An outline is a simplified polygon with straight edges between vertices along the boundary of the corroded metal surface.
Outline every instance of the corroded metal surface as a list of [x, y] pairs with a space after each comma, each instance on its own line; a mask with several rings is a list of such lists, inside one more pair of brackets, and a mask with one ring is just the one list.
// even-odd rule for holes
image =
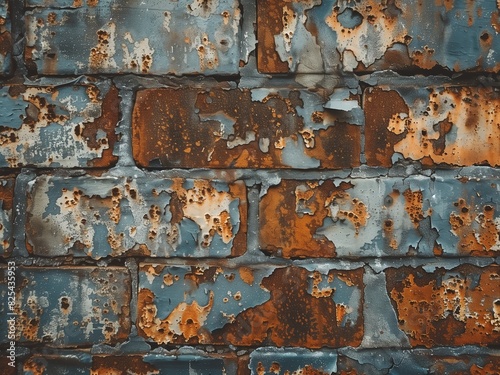
[[5, 256], [9, 254], [12, 249], [12, 226], [13, 212], [14, 178], [2, 177], [0, 179], [0, 255]]
[[409, 160], [419, 160], [425, 165], [435, 165], [444, 164], [454, 166], [483, 165], [500, 166], [500, 95], [496, 89], [485, 87], [433, 87], [425, 88], [403, 87], [401, 88], [370, 88], [365, 91], [363, 106], [366, 114], [366, 158], [369, 165], [390, 167], [392, 158], [398, 155]]
[[12, 42], [12, 38], [10, 29], [9, 5], [7, 0], [0, 0], [0, 76], [10, 73], [11, 69]]
[[173, 266], [145, 263], [140, 265], [137, 327], [141, 336], [160, 344], [174, 344], [195, 343], [246, 346], [260, 345], [264, 343], [279, 346], [302, 346], [310, 348], [318, 348], [324, 346], [336, 347], [348, 345], [358, 346], [363, 335], [362, 298], [364, 286], [362, 278], [363, 270], [341, 271], [323, 269], [310, 271], [300, 267], [244, 267], [236, 269], [213, 266]]
[[49, 1], [27, 0], [28, 5], [34, 9], [26, 13], [26, 40], [25, 61], [40, 74], [87, 74], [94, 73], [185, 74], [197, 73], [210, 74], [236, 74], [238, 70], [240, 56], [241, 10], [238, 0], [207, 0], [173, 1], [151, 0], [141, 2], [134, 0], [67, 1], [59, 0]]
[[271, 186], [260, 202], [260, 238], [262, 251], [285, 257], [311, 257], [416, 256], [495, 256], [500, 250], [500, 218], [498, 210], [499, 185], [496, 179], [475, 180], [457, 179], [443, 173], [430, 178], [424, 177], [336, 180], [314, 181], [283, 180], [276, 186]]
[[37, 178], [31, 185], [28, 195], [28, 213], [26, 231], [27, 246], [31, 254], [41, 256], [59, 256], [72, 253], [76, 256], [89, 256], [96, 259], [108, 256], [143, 255], [163, 257], [183, 256], [192, 257], [223, 257], [239, 255], [246, 250], [246, 189], [242, 180], [230, 184], [208, 180], [162, 179], [153, 177], [132, 178], [94, 177], [88, 176], [69, 178], [44, 176]]
[[[55, 268], [49, 267], [40, 268], [18, 267], [16, 271], [16, 297], [14, 309], [16, 316], [16, 342], [21, 343], [44, 343], [51, 346], [63, 347], [80, 345], [84, 346], [99, 343], [113, 343], [124, 341], [129, 335], [131, 323], [129, 313], [129, 306], [131, 295], [131, 284], [128, 269], [120, 267], [59, 267]], [[0, 311], [4, 314], [8, 312], [7, 298], [1, 298]], [[6, 342], [6, 325], [1, 325], [0, 336], [2, 342]], [[6, 278], [6, 269], [2, 268], [2, 273], [4, 286]]]
[[94, 84], [90, 83], [70, 84], [59, 86], [38, 86], [12, 85], [0, 87], [0, 166], [13, 168], [26, 166], [47, 167], [100, 167], [112, 165], [117, 159], [113, 154], [113, 148], [117, 138], [115, 127], [119, 120], [119, 103], [118, 90], [107, 82]]
[[231, 89], [213, 88], [209, 89], [153, 89], [140, 91], [137, 95], [133, 117], [133, 153], [137, 164], [146, 167], [175, 167], [192, 168], [201, 167], [224, 168], [345, 168], [359, 165], [361, 125], [364, 120], [356, 90], [352, 93], [347, 89], [338, 89], [329, 97], [323, 97], [313, 91], [282, 89]]
[[406, 333], [412, 346], [422, 346], [430, 347], [448, 345], [452, 346], [469, 345], [497, 345], [500, 339], [500, 266], [494, 265], [482, 268], [471, 265], [463, 265], [450, 270], [440, 268], [432, 273], [426, 271], [422, 268], [403, 267], [399, 268], [389, 268], [384, 271], [387, 279], [387, 290], [390, 296], [397, 315], [400, 328]]
[[298, 72], [303, 73], [333, 73], [340, 69], [348, 71], [370, 71], [384, 69], [404, 70], [411, 68], [430, 69], [438, 66], [453, 71], [475, 70], [498, 71], [500, 58], [500, 12], [496, 1], [447, 0], [427, 1], [400, 0], [388, 1], [363, 0], [359, 1], [283, 0], [272, 1], [258, 0], [257, 34], [258, 38], [258, 67], [261, 72], [274, 73]]
[[249, 366], [251, 375], [283, 375], [287, 374], [306, 375], [327, 375], [336, 373], [337, 369], [337, 353], [333, 351], [311, 351], [304, 349], [281, 349], [269, 347], [265, 348], [260, 348], [251, 353]]
[[235, 356], [213, 354], [209, 355], [200, 351], [190, 350], [183, 350], [175, 352], [162, 354], [151, 353], [145, 354], [105, 355], [92, 354], [82, 351], [65, 351], [58, 355], [34, 355], [23, 364], [23, 375], [48, 375], [70, 373], [68, 374], [105, 375], [115, 374], [140, 375], [170, 375], [174, 373], [180, 375], [213, 375], [234, 374], [237, 367], [237, 361]]

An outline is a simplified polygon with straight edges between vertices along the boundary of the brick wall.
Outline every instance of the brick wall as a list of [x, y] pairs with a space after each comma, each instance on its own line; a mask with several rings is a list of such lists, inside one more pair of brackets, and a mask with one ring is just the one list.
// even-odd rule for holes
[[206, 0], [0, 0], [0, 331], [1, 367], [6, 374], [137, 374], [498, 374], [500, 334], [500, 169], [500, 5], [498, 1], [438, 0], [434, 1]]

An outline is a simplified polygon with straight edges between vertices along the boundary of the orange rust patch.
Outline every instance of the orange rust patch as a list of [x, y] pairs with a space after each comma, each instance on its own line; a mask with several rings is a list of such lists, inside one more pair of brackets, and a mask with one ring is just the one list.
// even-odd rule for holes
[[90, 375], [110, 375], [132, 373], [136, 375], [148, 375], [159, 374], [159, 371], [151, 364], [144, 361], [142, 356], [129, 355], [115, 356], [94, 356], [92, 358], [92, 367], [90, 371]]
[[412, 346], [423, 345], [427, 347], [443, 345], [485, 345], [497, 343], [500, 338], [500, 319], [494, 316], [495, 301], [499, 297], [494, 293], [499, 287], [499, 266], [494, 265], [483, 268], [470, 265], [462, 265], [450, 271], [438, 269], [434, 274], [430, 274], [419, 268], [403, 267], [398, 269], [390, 268], [385, 271], [387, 276], [387, 288], [398, 317], [399, 326], [408, 336]]
[[423, 195], [421, 191], [412, 191], [408, 188], [403, 194], [405, 201], [405, 210], [409, 216], [415, 228], [419, 226], [420, 221], [424, 219], [423, 206]]

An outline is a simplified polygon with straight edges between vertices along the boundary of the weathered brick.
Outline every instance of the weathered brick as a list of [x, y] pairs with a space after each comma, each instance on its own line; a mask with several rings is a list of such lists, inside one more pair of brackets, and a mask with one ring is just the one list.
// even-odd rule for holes
[[498, 71], [500, 58], [500, 40], [499, 36], [500, 22], [498, 5], [495, 1], [475, 2], [464, 0], [449, 1], [445, 0], [421, 2], [417, 4], [412, 0], [388, 1], [363, 0], [355, 2], [284, 0], [272, 1], [258, 0], [257, 39], [258, 70], [268, 73], [332, 73], [337, 72], [340, 66], [343, 70], [371, 71], [381, 69], [407, 70], [413, 68], [429, 69], [439, 67], [454, 71], [475, 70]]
[[211, 74], [234, 74], [238, 72], [239, 66], [241, 8], [238, 1], [232, 0], [206, 1], [202, 0], [188, 1], [153, 1], [141, 2], [129, 0], [117, 2], [110, 0], [90, 1], [58, 0], [28, 0], [28, 5], [35, 8], [26, 14], [26, 44], [25, 55], [26, 63], [40, 74], [89, 74], [93, 73], [188, 74], [196, 73]]
[[366, 144], [365, 148], [367, 163], [373, 166], [391, 166], [394, 158], [399, 156], [411, 160], [418, 160], [428, 166], [440, 165], [455, 166], [485, 165], [500, 166], [500, 96], [497, 90], [490, 87], [428, 87], [424, 88], [406, 87], [394, 88], [378, 87], [365, 89], [364, 102], [364, 109], [366, 113]]
[[264, 252], [285, 257], [312, 257], [415, 256], [495, 256], [500, 249], [500, 241], [498, 235], [500, 228], [500, 218], [497, 205], [499, 186], [495, 178], [481, 180], [455, 179], [439, 173], [432, 177], [415, 176], [406, 178], [362, 179], [314, 181], [282, 180], [278, 185], [270, 187], [260, 202], [260, 236], [261, 248]]
[[114, 374], [145, 375], [149, 374], [168, 375], [174, 373], [180, 375], [189, 375], [194, 373], [199, 375], [234, 374], [237, 367], [236, 356], [227, 355], [207, 354], [193, 350], [186, 350], [179, 352], [162, 354], [150, 353], [146, 354], [98, 355], [92, 355], [87, 352], [77, 351], [63, 352], [59, 355], [36, 355], [30, 358], [23, 364], [24, 375], [50, 375], [64, 373], [79, 374], [102, 375]]
[[138, 92], [133, 115], [133, 153], [137, 164], [146, 167], [171, 167], [194, 168], [198, 167], [231, 168], [347, 168], [360, 165], [360, 125], [363, 121], [358, 95], [347, 90], [339, 89], [328, 99], [312, 91], [283, 89], [226, 89], [220, 88], [158, 89], [143, 90]]
[[[68, 267], [20, 267], [16, 269], [16, 299], [14, 309], [16, 324], [16, 342], [21, 343], [44, 343], [51, 346], [63, 347], [125, 341], [130, 331], [129, 305], [131, 296], [131, 283], [128, 269], [121, 267]], [[0, 304], [0, 312], [6, 316], [10, 311], [5, 294], [7, 275], [6, 268], [2, 268], [2, 300]], [[2, 324], [0, 328], [1, 343], [7, 342], [6, 325]]]
[[46, 167], [101, 167], [113, 165], [117, 157], [113, 156], [113, 148], [117, 138], [115, 128], [119, 118], [119, 103], [118, 90], [107, 82], [94, 84], [90, 83], [81, 83], [52, 86], [28, 86], [17, 84], [0, 86], [0, 158], [0, 167], [9, 167], [14, 168], [27, 166]]
[[470, 352], [459, 350], [452, 348], [439, 348], [434, 350], [419, 349], [399, 351], [395, 350], [357, 352], [350, 352], [351, 356], [340, 354], [338, 358], [338, 370], [337, 374], [342, 375], [371, 374], [371, 375], [422, 374], [437, 374], [460, 375], [464, 374], [485, 375], [494, 375], [498, 373], [498, 369], [500, 365], [500, 358], [493, 354], [484, 353], [478, 350], [469, 350]]
[[387, 289], [398, 318], [399, 327], [407, 335], [412, 346], [422, 346], [431, 347], [435, 346], [488, 345], [497, 345], [500, 339], [500, 266], [492, 265], [483, 268], [471, 265], [462, 265], [450, 270], [439, 268], [432, 272], [427, 272], [423, 267], [415, 268], [409, 267], [389, 268], [384, 271], [387, 279]]
[[0, 177], [0, 248], [0, 255], [3, 256], [9, 255], [12, 249], [12, 227], [13, 211], [14, 179], [7, 177]]
[[71, 254], [78, 256], [89, 256], [96, 259], [109, 256], [145, 255], [155, 257], [223, 257], [239, 255], [246, 250], [246, 188], [242, 180], [231, 183], [203, 180], [181, 179], [164, 179], [149, 175], [142, 177], [93, 177], [89, 176], [69, 177], [43, 175], [32, 182], [28, 192], [26, 238], [28, 251], [35, 256], [60, 256]]
[[266, 344], [281, 346], [301, 346], [311, 348], [318, 348], [323, 346], [336, 347], [348, 345], [355, 346], [360, 344], [363, 333], [362, 304], [363, 284], [363, 270], [342, 271], [334, 270], [310, 270], [298, 267], [279, 268], [270, 266], [233, 268], [223, 268], [216, 266], [171, 266], [148, 263], [140, 264], [137, 327], [141, 336], [160, 344], [209, 344], [247, 346]]
[[10, 29], [9, 5], [7, 0], [0, 0], [0, 77], [4, 75], [9, 74], [11, 70], [12, 40]]
[[249, 367], [251, 375], [283, 375], [287, 374], [308, 375], [327, 375], [336, 373], [337, 369], [337, 353], [333, 351], [312, 351], [305, 349], [282, 349], [267, 347], [260, 348], [251, 353], [251, 358]]

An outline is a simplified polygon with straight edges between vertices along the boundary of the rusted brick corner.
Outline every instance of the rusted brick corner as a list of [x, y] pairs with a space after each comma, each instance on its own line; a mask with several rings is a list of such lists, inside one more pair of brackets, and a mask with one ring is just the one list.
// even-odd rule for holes
[[323, 347], [359, 346], [363, 335], [362, 301], [363, 297], [363, 270], [341, 271], [312, 271], [297, 267], [278, 268], [249, 266], [236, 269], [213, 266], [171, 266], [149, 263], [140, 264], [137, 328], [141, 336], [160, 344], [206, 344], [248, 346], [267, 344], [271, 345], [316, 348]]
[[115, 131], [120, 115], [118, 90], [110, 84], [94, 83], [91, 78], [85, 83], [68, 84], [60, 86], [27, 86], [20, 84], [0, 86], [0, 146], [0, 167], [18, 168], [27, 166], [44, 167], [108, 167], [113, 165], [117, 159], [113, 152], [118, 136]]
[[204, 180], [179, 179], [163, 179], [150, 175], [138, 178], [126, 177], [98, 177], [86, 176], [70, 178], [44, 175], [34, 180], [28, 192], [28, 213], [26, 227], [26, 242], [28, 250], [32, 255], [48, 257], [72, 254], [78, 257], [87, 256], [97, 259], [110, 256], [115, 257], [138, 255], [157, 257], [227, 257], [240, 255], [246, 251], [247, 213], [246, 188], [243, 181], [228, 183]]
[[184, 168], [292, 168], [305, 169], [310, 168], [331, 169], [350, 168], [360, 165], [361, 126], [364, 119], [359, 104], [360, 96], [346, 89], [330, 98], [324, 98], [312, 91], [283, 89], [226, 89], [217, 87], [204, 89], [188, 88], [176, 88], [142, 90], [137, 93], [132, 122], [134, 158], [139, 166], [153, 168], [179, 167]]
[[13, 44], [10, 29], [9, 4], [7, 0], [0, 0], [0, 77], [7, 75], [11, 72], [11, 68], [12, 46]]
[[[76, 267], [67, 266], [38, 268], [32, 267], [17, 267], [16, 272], [16, 297], [14, 309], [16, 330], [16, 342], [21, 343], [43, 343], [48, 346], [61, 347], [86, 346], [101, 343], [115, 344], [127, 340], [131, 327], [130, 314], [131, 282], [128, 270], [122, 267]], [[8, 313], [7, 298], [4, 298], [0, 307], [3, 314]], [[1, 341], [6, 342], [6, 325], [2, 325], [0, 332]], [[2, 268], [3, 277], [1, 286], [6, 288], [6, 268]]]
[[500, 297], [498, 293], [500, 286], [500, 267], [496, 265], [481, 267], [470, 265], [462, 265], [450, 270], [439, 268], [432, 272], [428, 272], [421, 268], [404, 267], [386, 269], [387, 289], [397, 315], [400, 329], [407, 334], [412, 346], [422, 346], [426, 347], [476, 345], [483, 346], [499, 344], [500, 336]]
[[29, 0], [27, 5], [32, 9], [25, 14], [26, 37], [25, 62], [36, 73], [46, 75], [101, 74], [133, 73], [140, 74], [237, 74], [239, 69], [241, 28], [240, 23], [242, 11], [239, 1], [229, 0], [207, 0], [155, 2], [116, 2], [112, 0], [88, 1], [75, 1], [71, 0], [52, 2]]
[[474, 2], [465, 0], [422, 2], [415, 4], [413, 0], [387, 1], [362, 0], [354, 2], [323, 2], [319, 0], [282, 0], [274, 1], [258, 0], [257, 34], [258, 38], [257, 52], [259, 72], [268, 73], [338, 73], [339, 70], [365, 72], [390, 69], [404, 71], [435, 68], [453, 71], [485, 71], [496, 72], [500, 69], [499, 48], [500, 14], [496, 1]]
[[500, 95], [496, 89], [489, 87], [440, 87], [418, 88], [413, 87], [391, 88], [376, 88], [366, 88], [363, 107], [366, 113], [366, 140], [365, 151], [368, 165], [390, 167], [396, 157], [422, 162], [423, 166], [464, 166], [479, 165], [500, 166], [500, 160]]
[[7, 177], [0, 177], [0, 255], [4, 257], [11, 254], [13, 242], [13, 211], [14, 189], [14, 185], [15, 181], [13, 177], [5, 176]]
[[432, 257], [437, 256], [495, 256], [500, 249], [500, 222], [498, 208], [498, 185], [496, 179], [484, 177], [483, 180], [453, 178], [445, 174], [437, 173], [432, 178], [415, 176], [404, 178], [325, 180], [319, 181], [282, 180], [279, 184], [270, 187], [260, 201], [259, 227], [260, 247], [265, 253], [286, 258], [325, 257], [347, 257], [416, 256]]

